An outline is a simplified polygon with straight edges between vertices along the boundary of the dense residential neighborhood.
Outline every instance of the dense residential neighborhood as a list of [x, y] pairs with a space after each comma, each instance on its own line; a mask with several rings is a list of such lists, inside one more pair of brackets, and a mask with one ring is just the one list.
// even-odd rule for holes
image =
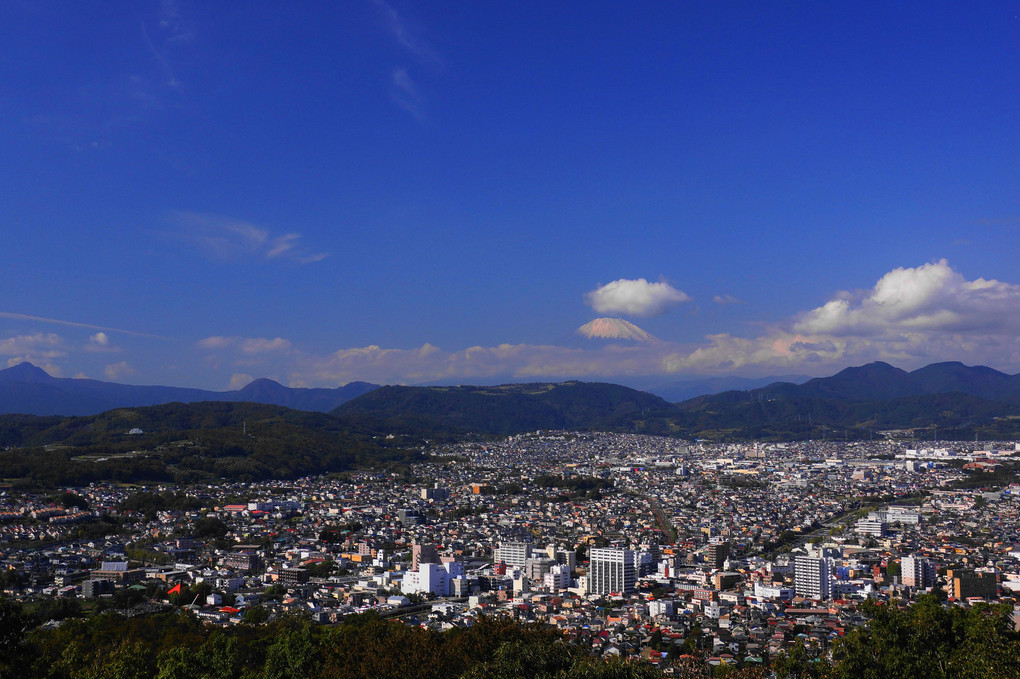
[[72, 616], [109, 609], [132, 615], [184, 606], [210, 625], [230, 625], [298, 614], [326, 626], [367, 610], [435, 631], [470, 626], [486, 614], [547, 623], [569, 640], [606, 657], [639, 658], [668, 670], [683, 659], [698, 658], [712, 665], [752, 666], [797, 649], [812, 657], [829, 658], [834, 641], [866, 622], [861, 607], [877, 603], [902, 604], [933, 593], [947, 606], [967, 608], [983, 602], [1012, 603], [1020, 582], [1020, 486], [982, 483], [1018, 452], [1016, 444], [896, 441], [715, 444], [641, 435], [540, 431], [495, 441], [484, 440], [432, 446], [427, 461], [394, 471], [349, 473], [287, 481], [178, 487], [97, 484], [44, 495], [8, 487], [0, 490], [0, 581], [5, 596], [55, 613], [51, 627]]

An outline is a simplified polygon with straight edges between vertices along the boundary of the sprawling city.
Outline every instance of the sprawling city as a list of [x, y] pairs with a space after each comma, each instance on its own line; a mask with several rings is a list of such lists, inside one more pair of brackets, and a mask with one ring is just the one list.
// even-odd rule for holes
[[768, 668], [769, 660], [798, 652], [827, 661], [845, 634], [868, 623], [863, 609], [878, 604], [905, 606], [926, 596], [960, 609], [1013, 603], [1020, 588], [1020, 483], [996, 485], [994, 473], [1013, 463], [1020, 445], [1009, 442], [823, 442], [715, 444], [661, 437], [595, 432], [539, 431], [497, 439], [432, 446], [428, 460], [395, 472], [353, 472], [277, 482], [181, 487], [98, 483], [48, 494], [0, 490], [0, 556], [4, 595], [54, 617], [45, 624], [55, 627], [71, 617], [107, 611], [130, 617], [184, 609], [209, 626], [232, 627], [298, 616], [328, 626], [365, 613], [436, 631], [470, 627], [489, 615], [552, 626], [568, 641], [599, 655], [646, 662], [670, 674], [687, 667]]

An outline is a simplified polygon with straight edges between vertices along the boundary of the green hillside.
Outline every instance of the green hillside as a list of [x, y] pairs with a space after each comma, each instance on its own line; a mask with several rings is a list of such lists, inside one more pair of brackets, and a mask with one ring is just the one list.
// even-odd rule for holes
[[407, 387], [396, 386], [382, 387], [339, 406], [331, 413], [340, 416], [370, 416], [392, 427], [406, 427], [411, 423], [425, 424], [440, 430], [501, 435], [540, 429], [630, 429], [632, 419], [652, 412], [673, 410], [673, 406], [659, 397], [618, 385], [572, 381], [558, 384], [539, 383], [495, 386]]
[[47, 485], [79, 484], [97, 480], [192, 482], [217, 479], [254, 480], [294, 477], [407, 460], [418, 457], [366, 427], [358, 427], [328, 415], [251, 403], [208, 402], [192, 404], [175, 403], [141, 408], [122, 408], [91, 417], [59, 417], [0, 416], [0, 469], [1, 479]]

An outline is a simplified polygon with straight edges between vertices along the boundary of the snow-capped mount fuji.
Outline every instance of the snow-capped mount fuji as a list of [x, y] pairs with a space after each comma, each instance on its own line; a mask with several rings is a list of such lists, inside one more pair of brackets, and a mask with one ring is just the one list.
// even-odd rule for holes
[[644, 343], [658, 341], [654, 336], [630, 322], [619, 318], [597, 318], [581, 326], [575, 330], [575, 335], [587, 339], [614, 342], [627, 342]]

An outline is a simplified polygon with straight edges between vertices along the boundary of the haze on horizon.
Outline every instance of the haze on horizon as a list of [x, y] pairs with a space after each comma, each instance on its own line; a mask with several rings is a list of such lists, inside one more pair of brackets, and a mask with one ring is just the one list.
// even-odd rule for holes
[[[41, 1], [0, 6], [0, 218], [5, 238], [0, 257], [0, 368], [29, 361], [58, 376], [227, 390], [264, 376], [291, 386], [332, 386], [357, 380], [407, 384], [559, 379], [681, 379], [706, 375], [831, 374], [844, 367], [882, 359], [906, 370], [949, 359], [1020, 373], [1020, 123], [1020, 13], [1015, 2], [905, 6], [887, 3], [664, 3], [632, 8], [606, 2], [574, 6], [371, 0], [223, 5], [173, 0], [88, 4]], [[659, 341], [579, 345], [561, 341], [595, 318], [626, 319]]]

